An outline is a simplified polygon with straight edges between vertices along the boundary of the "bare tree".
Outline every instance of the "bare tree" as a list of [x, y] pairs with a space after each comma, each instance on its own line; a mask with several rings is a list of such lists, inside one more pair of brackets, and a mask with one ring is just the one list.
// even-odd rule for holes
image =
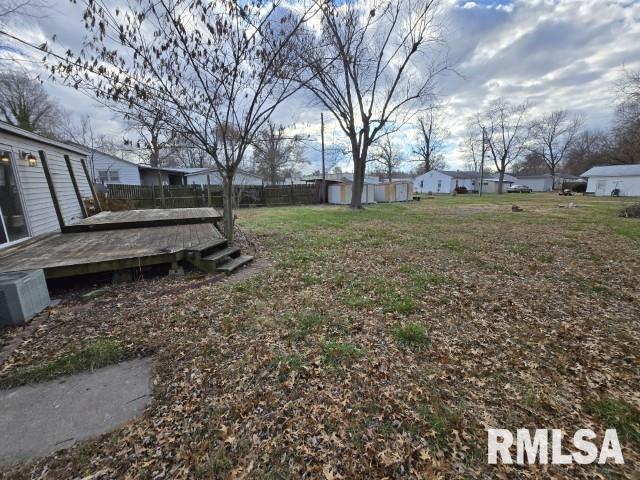
[[292, 176], [293, 172], [304, 163], [301, 150], [301, 138], [297, 136], [287, 137], [284, 126], [276, 126], [273, 122], [269, 121], [266, 125], [258, 134], [254, 140], [253, 146], [254, 168], [269, 184], [276, 184], [283, 180], [287, 175]]
[[462, 141], [460, 143], [459, 148], [465, 159], [465, 168], [475, 172], [480, 172], [482, 165], [482, 151], [483, 147], [482, 142], [482, 129], [477, 120], [467, 123]]
[[618, 85], [618, 91], [620, 99], [616, 109], [616, 116], [613, 131], [615, 146], [611, 153], [614, 163], [619, 163], [623, 164], [632, 163], [637, 163], [640, 156], [640, 71], [626, 71], [624, 78]]
[[421, 170], [425, 172], [439, 168], [444, 168], [445, 164], [444, 159], [441, 153], [445, 146], [445, 140], [449, 135], [449, 131], [441, 125], [441, 120], [436, 106], [431, 106], [426, 113], [418, 119], [417, 124], [419, 132], [419, 137], [417, 145], [413, 148], [413, 154], [417, 157], [417, 161], [421, 163]]
[[397, 171], [403, 161], [402, 156], [397, 153], [395, 148], [391, 141], [390, 137], [388, 135], [381, 138], [374, 147], [372, 157], [371, 155], [372, 160], [382, 168], [390, 183], [393, 177], [393, 173]]
[[503, 194], [504, 176], [508, 167], [522, 156], [526, 149], [529, 138], [529, 130], [526, 120], [528, 105], [524, 104], [514, 105], [502, 99], [498, 99], [490, 104], [486, 112], [478, 114], [477, 121], [480, 128], [485, 128], [488, 150], [499, 176], [498, 193]]
[[573, 144], [580, 129], [583, 121], [577, 116], [571, 116], [567, 110], [556, 110], [539, 119], [534, 121], [531, 127], [531, 142], [530, 151], [544, 162], [553, 178], [553, 186], [555, 189], [555, 176], [559, 167], [562, 163], [566, 154]]
[[88, 35], [78, 56], [70, 52], [64, 57], [50, 53], [51, 70], [75, 87], [93, 91], [100, 98], [134, 107], [151, 116], [157, 111], [155, 106], [160, 103], [166, 113], [164, 120], [177, 132], [188, 137], [198, 149], [207, 153], [223, 176], [224, 222], [225, 234], [230, 241], [233, 237], [233, 182], [235, 174], [256, 134], [265, 124], [275, 109], [301, 87], [299, 83], [286, 79], [282, 72], [293, 70], [287, 51], [291, 40], [307, 18], [307, 13], [295, 16], [277, 1], [265, 3], [258, 0], [243, 2], [172, 0], [128, 0], [112, 6], [104, 0], [87, 1], [83, 16]]
[[594, 166], [613, 163], [611, 155], [612, 145], [611, 135], [603, 131], [598, 131], [584, 130], [577, 135], [575, 140], [566, 155], [565, 167], [565, 171], [572, 174], [580, 175], [589, 169]]
[[138, 149], [138, 155], [143, 162], [148, 164], [153, 167], [165, 166], [175, 150], [171, 148], [172, 144], [176, 141], [178, 135], [176, 129], [171, 125], [169, 114], [162, 103], [157, 102], [150, 109], [148, 104], [142, 109], [134, 106], [127, 111], [123, 112], [130, 129], [135, 133], [136, 137], [131, 143], [136, 145]]
[[25, 73], [17, 71], [7, 71], [0, 73], [0, 119], [14, 126], [30, 131], [51, 136], [57, 133], [57, 119], [61, 112], [59, 106], [48, 95], [42, 84]]
[[321, 10], [321, 19], [317, 30], [308, 30], [298, 38], [298, 62], [304, 69], [304, 75], [295, 77], [311, 91], [322, 105], [333, 114], [340, 128], [348, 138], [354, 167], [354, 180], [351, 208], [362, 209], [361, 198], [369, 149], [379, 136], [399, 127], [408, 121], [417, 109], [428, 102], [433, 94], [435, 80], [446, 64], [435, 62], [437, 47], [441, 43], [436, 21], [437, 2], [433, 0], [375, 0], [369, 3], [332, 0], [314, 0]]

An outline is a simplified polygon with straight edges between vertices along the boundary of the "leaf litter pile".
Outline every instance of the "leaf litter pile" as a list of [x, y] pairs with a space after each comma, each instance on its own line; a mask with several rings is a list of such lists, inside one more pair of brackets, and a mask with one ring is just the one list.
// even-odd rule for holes
[[[264, 245], [272, 266], [250, 279], [226, 284], [183, 278], [164, 278], [111, 287], [91, 300], [69, 295], [2, 366], [0, 377], [61, 358], [105, 338], [126, 353], [155, 356], [154, 397], [143, 416], [111, 433], [1, 474], [7, 478], [326, 478], [635, 478], [640, 467], [640, 411], [639, 330], [640, 226], [637, 220], [618, 218], [619, 204], [583, 199], [580, 209], [558, 210], [551, 196], [533, 195], [522, 201], [525, 212], [513, 213], [507, 199], [441, 198], [404, 205], [379, 205], [357, 213], [335, 207], [297, 207], [241, 211], [240, 222]], [[601, 442], [605, 428], [617, 428], [626, 464], [545, 466], [487, 465], [487, 428], [559, 428], [567, 435], [566, 448], [577, 428], [593, 428]]]

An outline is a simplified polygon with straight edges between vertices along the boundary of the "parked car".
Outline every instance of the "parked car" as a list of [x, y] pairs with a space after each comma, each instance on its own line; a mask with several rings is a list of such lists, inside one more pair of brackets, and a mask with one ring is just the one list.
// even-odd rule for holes
[[510, 193], [531, 193], [533, 189], [525, 185], [521, 185], [515, 184], [508, 188], [507, 187], [507, 192]]

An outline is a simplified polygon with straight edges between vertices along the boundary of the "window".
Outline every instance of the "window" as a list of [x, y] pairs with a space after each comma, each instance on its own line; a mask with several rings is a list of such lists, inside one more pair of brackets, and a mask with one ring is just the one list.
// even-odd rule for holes
[[420, 188], [423, 188], [423, 185], [424, 181], [422, 179], [420, 182]]
[[437, 191], [440, 191], [441, 190], [442, 180], [438, 180], [437, 187]]
[[119, 171], [117, 170], [100, 170], [98, 173], [99, 177], [99, 181], [102, 183], [109, 182], [118, 182], [120, 181], [119, 176]]

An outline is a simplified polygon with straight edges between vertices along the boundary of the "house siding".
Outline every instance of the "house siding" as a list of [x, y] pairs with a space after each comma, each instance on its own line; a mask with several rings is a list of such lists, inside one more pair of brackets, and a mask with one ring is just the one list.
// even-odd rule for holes
[[620, 196], [640, 196], [640, 176], [593, 176], [588, 178], [587, 188], [586, 192], [599, 196], [610, 196], [613, 189], [620, 188]]
[[[262, 179], [258, 177], [238, 172], [234, 177], [234, 185], [263, 185]], [[207, 173], [199, 173], [197, 174], [192, 174], [187, 176], [187, 184], [192, 185], [200, 185], [207, 186]], [[210, 185], [222, 185], [222, 177], [216, 172], [210, 172]]]
[[[39, 141], [14, 135], [8, 132], [0, 131], [0, 149], [13, 152], [14, 170], [21, 198], [24, 213], [30, 236], [36, 236], [61, 230], [59, 225], [53, 201], [38, 151], [44, 151], [51, 174], [54, 187], [65, 223], [69, 223], [83, 216], [66, 164], [64, 154], [70, 157], [80, 192], [83, 197], [90, 197], [91, 193], [89, 185], [80, 162], [82, 157], [79, 153], [43, 143]], [[37, 158], [37, 165], [31, 168], [20, 152], [33, 153]]]
[[[138, 185], [142, 185], [140, 172], [138, 166], [129, 162], [96, 151], [89, 156], [88, 163], [88, 168], [96, 184], [115, 184]], [[99, 171], [118, 171], [118, 181], [109, 180], [102, 182], [99, 177]]]

